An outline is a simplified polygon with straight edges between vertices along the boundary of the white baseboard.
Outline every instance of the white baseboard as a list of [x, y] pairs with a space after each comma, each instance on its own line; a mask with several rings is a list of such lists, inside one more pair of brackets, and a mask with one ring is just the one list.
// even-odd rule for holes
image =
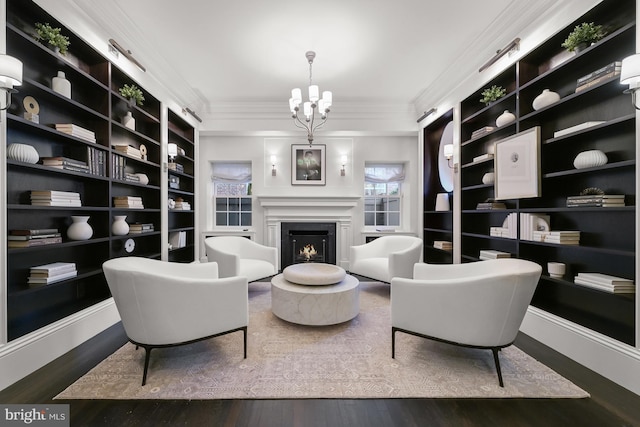
[[537, 308], [530, 306], [520, 329], [524, 333], [627, 389], [640, 395], [640, 349], [625, 344]]
[[0, 391], [21, 379], [91, 338], [119, 321], [120, 318], [112, 298], [109, 299], [8, 343], [0, 347]]

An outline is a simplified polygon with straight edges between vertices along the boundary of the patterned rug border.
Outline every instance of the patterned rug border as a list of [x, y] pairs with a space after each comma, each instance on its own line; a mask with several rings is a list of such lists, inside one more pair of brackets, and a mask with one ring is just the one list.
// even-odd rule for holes
[[238, 332], [185, 346], [153, 350], [147, 386], [140, 387], [144, 352], [127, 343], [54, 398], [58, 400], [197, 400], [228, 399], [272, 400], [295, 399], [354, 399], [447, 398], [466, 399], [489, 398], [588, 398], [588, 393], [514, 346], [507, 347], [500, 352], [505, 388], [499, 387], [491, 352], [454, 346], [400, 333], [396, 337], [396, 360], [390, 357], [391, 347], [389, 285], [376, 282], [361, 282], [361, 312], [354, 320], [338, 325], [319, 327], [296, 325], [283, 321], [270, 312], [270, 283], [251, 283], [249, 289], [250, 317], [248, 339], [248, 359], [242, 359], [242, 334]]

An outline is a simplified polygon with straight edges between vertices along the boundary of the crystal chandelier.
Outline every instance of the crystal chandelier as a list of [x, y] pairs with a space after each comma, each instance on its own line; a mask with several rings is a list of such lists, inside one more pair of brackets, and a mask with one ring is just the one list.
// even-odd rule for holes
[[[308, 93], [309, 101], [302, 103], [302, 92], [300, 88], [296, 88], [291, 91], [292, 96], [289, 100], [289, 107], [296, 126], [307, 131], [307, 136], [310, 146], [313, 141], [313, 132], [325, 124], [332, 102], [332, 93], [329, 91], [322, 92], [322, 98], [319, 97], [319, 90], [318, 86], [312, 83], [312, 65], [316, 54], [312, 51], [308, 51], [305, 55], [309, 64], [309, 82]], [[303, 106], [304, 119], [301, 119], [298, 114], [301, 103]], [[317, 123], [315, 118], [316, 108], [321, 115]]]

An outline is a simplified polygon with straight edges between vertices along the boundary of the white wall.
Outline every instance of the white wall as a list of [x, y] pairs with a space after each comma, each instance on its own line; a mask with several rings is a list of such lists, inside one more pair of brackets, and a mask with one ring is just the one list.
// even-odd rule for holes
[[[213, 210], [210, 179], [210, 164], [214, 161], [251, 161], [253, 174], [252, 193], [254, 197], [265, 196], [294, 196], [300, 194], [309, 197], [346, 196], [362, 196], [364, 185], [364, 167], [366, 162], [382, 162], [405, 163], [407, 172], [407, 180], [403, 185], [403, 209], [405, 214], [402, 220], [402, 230], [420, 235], [419, 225], [420, 213], [419, 203], [421, 199], [419, 176], [421, 165], [417, 135], [409, 136], [316, 136], [314, 143], [326, 145], [326, 186], [307, 186], [291, 185], [291, 145], [308, 143], [303, 137], [283, 136], [279, 137], [259, 136], [214, 136], [200, 135], [200, 148], [199, 171], [201, 179], [198, 206], [203, 208], [198, 228], [202, 231], [213, 231]], [[364, 242], [363, 208], [362, 201], [354, 211], [354, 245]], [[258, 203], [254, 202], [253, 228], [256, 232], [256, 241], [264, 242], [265, 238], [263, 227], [262, 211]], [[348, 159], [345, 176], [340, 176], [341, 155], [346, 155]], [[271, 174], [271, 155], [276, 155], [277, 159], [276, 166], [277, 174], [274, 178]]]

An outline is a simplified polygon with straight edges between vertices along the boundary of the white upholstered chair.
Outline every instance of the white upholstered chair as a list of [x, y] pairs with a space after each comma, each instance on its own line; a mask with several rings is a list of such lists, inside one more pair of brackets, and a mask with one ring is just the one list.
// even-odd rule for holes
[[413, 279], [393, 278], [391, 286], [392, 357], [395, 357], [395, 333], [399, 331], [426, 338], [462, 346], [492, 350], [500, 385], [503, 386], [498, 354], [499, 349], [509, 346], [514, 342], [537, 285], [542, 269], [537, 263], [519, 259], [497, 259], [470, 263], [441, 265], [415, 264]]
[[262, 245], [255, 242], [247, 238], [239, 236], [218, 236], [216, 237], [210, 237], [205, 239], [206, 256], [209, 262], [214, 262], [218, 263], [219, 269], [219, 277], [224, 277], [241, 276], [245, 277], [251, 282], [277, 274], [278, 270], [278, 254], [276, 248]]
[[242, 277], [218, 278], [218, 266], [214, 263], [190, 264], [171, 263], [152, 259], [136, 257], [113, 258], [103, 263], [104, 273], [128, 338], [133, 343], [146, 349], [142, 385], [146, 383], [151, 350], [155, 348], [168, 347], [186, 344], [237, 331], [244, 331], [244, 358], [247, 350], [248, 302], [248, 280]]
[[411, 236], [382, 236], [366, 244], [350, 247], [349, 273], [351, 273], [389, 283], [395, 277], [412, 278], [414, 264], [420, 262], [422, 255], [423, 241], [419, 238]]

